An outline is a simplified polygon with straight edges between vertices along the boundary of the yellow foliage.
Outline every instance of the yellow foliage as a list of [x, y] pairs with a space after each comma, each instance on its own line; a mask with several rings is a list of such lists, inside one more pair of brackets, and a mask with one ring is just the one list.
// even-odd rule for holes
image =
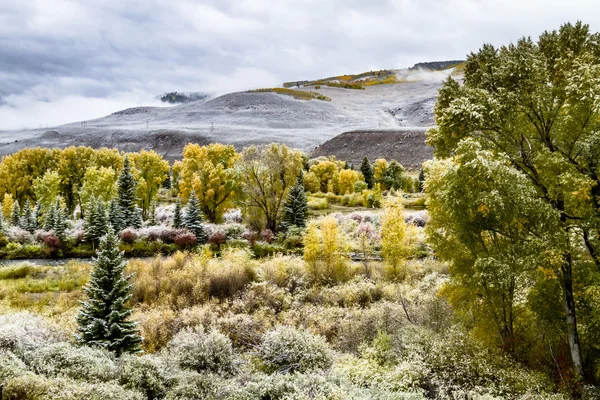
[[2, 211], [4, 215], [4, 218], [10, 218], [11, 213], [14, 205], [14, 200], [12, 194], [8, 193], [5, 193], [4, 196], [2, 203]]
[[402, 201], [401, 197], [394, 196], [387, 199], [384, 205], [384, 213], [382, 219], [381, 235], [382, 239], [382, 244], [381, 253], [384, 258], [387, 268], [387, 274], [391, 280], [396, 280], [401, 279], [404, 271], [400, 271], [400, 266], [407, 256], [408, 252], [406, 241], [406, 224], [404, 220], [404, 215]]
[[374, 177], [375, 181], [380, 182], [382, 181], [386, 171], [388, 167], [388, 163], [387, 160], [383, 159], [377, 159], [376, 161], [375, 159], [374, 170]]
[[354, 185], [359, 179], [359, 174], [357, 171], [346, 169], [344, 169], [339, 172], [339, 194], [349, 194], [354, 192]]

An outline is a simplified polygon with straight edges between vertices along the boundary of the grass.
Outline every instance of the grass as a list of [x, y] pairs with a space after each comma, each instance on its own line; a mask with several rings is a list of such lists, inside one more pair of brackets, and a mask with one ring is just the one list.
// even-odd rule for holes
[[303, 100], [312, 100], [314, 99], [324, 101], [330, 101], [332, 99], [317, 92], [307, 91], [302, 91], [285, 88], [260, 88], [262, 89], [251, 90], [247, 92], [252, 93], [274, 93], [284, 95], [291, 96], [296, 99]]

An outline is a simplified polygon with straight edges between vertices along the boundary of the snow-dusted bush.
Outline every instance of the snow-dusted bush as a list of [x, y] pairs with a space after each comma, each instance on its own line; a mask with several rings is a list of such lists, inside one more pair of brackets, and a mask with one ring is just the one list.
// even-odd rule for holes
[[174, 237], [173, 242], [174, 243], [179, 246], [184, 248], [187, 247], [194, 246], [197, 242], [196, 234], [195, 236], [192, 232], [185, 230], [184, 231], [179, 233]]
[[157, 207], [155, 213], [155, 220], [157, 223], [166, 224], [164, 225], [169, 224], [172, 222], [174, 213], [174, 209], [175, 205], [173, 204], [169, 204], [171, 205], [162, 205]]
[[186, 371], [178, 376], [177, 381], [173, 388], [169, 392], [165, 399], [168, 400], [208, 400], [217, 398], [220, 380], [217, 376], [205, 374], [200, 374], [190, 371]]
[[27, 231], [19, 227], [15, 226], [11, 226], [6, 229], [5, 234], [9, 242], [15, 242], [21, 244], [33, 243], [33, 235]]
[[0, 382], [4, 382], [9, 379], [13, 377], [22, 375], [27, 372], [27, 368], [24, 362], [20, 359], [13, 353], [7, 350], [0, 350]]
[[272, 373], [277, 372], [281, 373], [302, 372], [318, 369], [324, 369], [330, 367], [332, 363], [332, 358], [330, 348], [323, 337], [301, 330], [290, 327], [279, 327], [266, 333], [261, 344], [257, 350], [257, 355], [260, 360], [265, 371]]
[[410, 214], [405, 217], [405, 222], [408, 223], [412, 224], [418, 227], [424, 227], [427, 223], [429, 220], [429, 215], [426, 210], [422, 210]]
[[168, 354], [176, 360], [180, 367], [197, 371], [198, 372], [212, 372], [224, 375], [232, 373], [234, 369], [234, 357], [231, 340], [226, 336], [215, 330], [206, 333], [202, 327], [199, 326], [194, 329], [184, 329], [177, 334], [168, 345]]
[[160, 240], [163, 235], [165, 235], [165, 231], [172, 230], [172, 228], [162, 225], [152, 225], [154, 226], [149, 226], [142, 228], [137, 231], [138, 238], [145, 241], [154, 242]]
[[137, 231], [133, 228], [132, 227], [128, 227], [123, 230], [120, 234], [120, 240], [125, 243], [131, 244], [135, 242], [135, 241], [138, 237]]
[[45, 375], [49, 377], [67, 377], [72, 379], [99, 382], [115, 379], [118, 375], [118, 369], [114, 361], [112, 354], [105, 350], [101, 349], [86, 347], [76, 347], [68, 343], [61, 342], [52, 344], [48, 346], [26, 353], [25, 359], [30, 366], [36, 373]]
[[70, 226], [66, 229], [66, 237], [74, 240], [79, 243], [83, 242], [85, 239], [84, 219], [79, 219], [71, 222]]
[[243, 219], [242, 213], [240, 209], [232, 209], [228, 211], [223, 215], [223, 217], [225, 222], [230, 223], [242, 223]]
[[158, 358], [148, 355], [141, 356], [131, 355], [126, 355], [120, 358], [120, 370], [119, 383], [126, 388], [141, 392], [149, 399], [158, 399], [164, 397], [170, 384], [168, 374], [164, 365]]
[[240, 223], [230, 222], [232, 223], [228, 223], [220, 225], [221, 230], [223, 231], [226, 236], [228, 240], [241, 239], [246, 229], [244, 225]]
[[19, 355], [43, 347], [60, 340], [62, 336], [57, 330], [49, 325], [43, 318], [28, 312], [22, 312], [10, 314], [0, 315], [0, 349], [9, 350]]

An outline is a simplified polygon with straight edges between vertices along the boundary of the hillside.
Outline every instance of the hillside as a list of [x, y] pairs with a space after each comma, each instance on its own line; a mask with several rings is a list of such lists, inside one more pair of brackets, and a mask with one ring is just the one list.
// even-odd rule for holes
[[125, 151], [152, 149], [171, 160], [179, 156], [183, 147], [189, 142], [205, 143], [218, 142], [235, 145], [239, 149], [247, 145], [280, 142], [308, 152], [343, 132], [381, 130], [385, 132], [401, 129], [426, 128], [433, 125], [432, 109], [441, 82], [453, 69], [441, 71], [413, 70], [379, 71], [353, 75], [350, 83], [360, 80], [373, 83], [351, 89], [338, 79], [328, 78], [289, 89], [276, 88], [226, 94], [215, 98], [208, 98], [169, 107], [138, 107], [119, 111], [102, 118], [43, 129], [0, 132], [0, 155], [9, 154], [26, 147], [66, 147], [72, 145], [88, 145], [94, 147], [115, 147]]

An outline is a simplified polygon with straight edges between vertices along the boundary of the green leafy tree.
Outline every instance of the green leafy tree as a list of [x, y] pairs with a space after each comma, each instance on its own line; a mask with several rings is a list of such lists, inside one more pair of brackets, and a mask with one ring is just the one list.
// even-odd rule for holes
[[244, 197], [242, 204], [246, 207], [260, 211], [266, 220], [266, 227], [276, 233], [281, 216], [281, 209], [289, 191], [296, 181], [301, 171], [303, 163], [303, 157], [299, 151], [291, 149], [284, 145], [278, 144], [273, 144], [261, 147], [251, 146], [243, 150], [241, 159], [238, 164], [239, 179]]
[[391, 189], [398, 190], [403, 189], [406, 179], [404, 174], [405, 170], [401, 164], [394, 160], [392, 160], [385, 171], [382, 179], [382, 183], [387, 189]]
[[369, 190], [373, 187], [374, 183], [374, 175], [372, 167], [367, 157], [364, 157], [360, 168], [360, 172], [363, 174], [365, 183], [367, 184]]
[[200, 204], [198, 199], [194, 191], [192, 190], [187, 206], [185, 214], [183, 220], [183, 226], [195, 235], [198, 243], [206, 243], [208, 237], [203, 224], [203, 217], [202, 213], [200, 209]]
[[122, 253], [119, 249], [119, 239], [112, 229], [101, 239], [99, 248], [91, 274], [89, 282], [83, 289], [88, 299], [83, 302], [76, 319], [78, 324], [77, 340], [82, 344], [104, 348], [114, 352], [118, 355], [127, 352], [139, 352], [142, 339], [136, 322], [130, 321], [130, 317], [133, 311], [127, 304], [132, 293], [131, 275], [124, 275], [125, 262]]
[[136, 182], [134, 176], [131, 171], [130, 163], [128, 157], [125, 157], [123, 166], [117, 182], [117, 195], [118, 203], [122, 216], [122, 227], [134, 226], [138, 224], [138, 220], [135, 209], [137, 201], [136, 194]]
[[[464, 71], [463, 86], [449, 76], [440, 90], [435, 112], [437, 127], [428, 132], [428, 144], [434, 147], [437, 158], [452, 157], [451, 162], [461, 166], [460, 158], [474, 151], [485, 152], [486, 157], [492, 154], [526, 180], [522, 193], [509, 192], [505, 195], [512, 201], [523, 201], [523, 193], [537, 200], [546, 213], [540, 221], [533, 210], [514, 222], [533, 232], [517, 241], [523, 245], [535, 238], [536, 226], [545, 226], [547, 243], [544, 265], [561, 289], [565, 332], [575, 376], [581, 379], [585, 376], [582, 346], [589, 348], [580, 336], [580, 325], [586, 320], [577, 317], [578, 294], [576, 287], [583, 283], [577, 271], [586, 269], [589, 262], [580, 256], [584, 253], [600, 272], [600, 184], [599, 180], [600, 140], [597, 133], [600, 129], [600, 43], [597, 34], [591, 34], [586, 24], [564, 24], [559, 31], [544, 32], [536, 42], [524, 37], [515, 44], [498, 48], [486, 44], [477, 52], [469, 55]], [[445, 228], [444, 213], [431, 216], [437, 226]], [[502, 205], [498, 203], [486, 204], [492, 217]], [[452, 211], [466, 216], [467, 210], [458, 208]], [[461, 254], [449, 257], [456, 264]], [[492, 229], [486, 229], [486, 235], [494, 236]], [[492, 178], [482, 173], [478, 179]], [[480, 262], [478, 253], [472, 263]], [[435, 185], [436, 190], [442, 191], [441, 186]]]
[[37, 202], [37, 203], [41, 205], [41, 213], [45, 214], [54, 203], [60, 192], [61, 179], [57, 171], [47, 171], [43, 176], [36, 178], [33, 182], [33, 187]]
[[308, 204], [307, 197], [304, 190], [303, 180], [302, 177], [298, 177], [295, 185], [290, 190], [283, 208], [283, 216], [282, 221], [286, 227], [295, 226], [302, 228], [306, 226], [306, 222], [308, 215]]

